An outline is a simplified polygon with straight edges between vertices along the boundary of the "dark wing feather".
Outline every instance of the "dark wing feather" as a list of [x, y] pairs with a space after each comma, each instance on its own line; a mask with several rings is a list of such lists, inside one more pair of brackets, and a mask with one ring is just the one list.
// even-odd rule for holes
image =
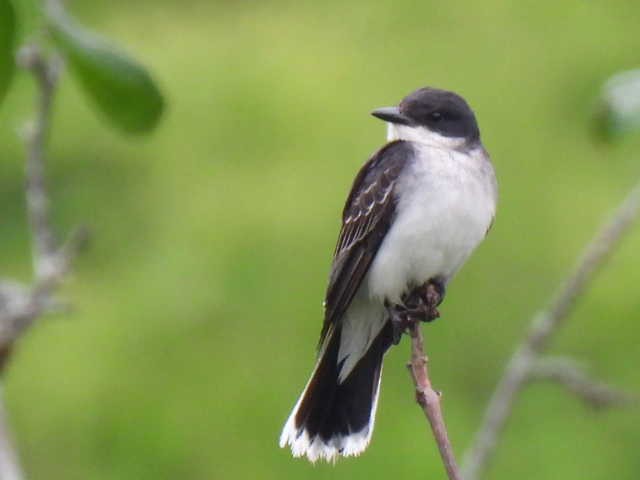
[[344, 208], [342, 226], [334, 254], [334, 258], [325, 300], [325, 317], [320, 341], [321, 345], [331, 325], [338, 324], [362, 282], [387, 232], [395, 214], [395, 200], [394, 189], [400, 173], [411, 153], [411, 147], [407, 142], [396, 141], [388, 144], [379, 151], [362, 167], [355, 180]]

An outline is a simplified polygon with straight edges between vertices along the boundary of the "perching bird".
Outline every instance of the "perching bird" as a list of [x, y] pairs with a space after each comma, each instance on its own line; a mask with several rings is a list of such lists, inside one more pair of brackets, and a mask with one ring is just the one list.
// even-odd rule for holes
[[416, 292], [429, 283], [436, 286], [441, 301], [447, 284], [486, 235], [492, 224], [496, 210], [497, 184], [491, 161], [481, 142], [475, 115], [465, 100], [455, 93], [428, 87], [415, 90], [396, 107], [376, 109], [372, 114], [388, 123], [388, 141], [359, 171], [346, 202], [325, 300], [325, 314], [317, 362], [312, 375], [285, 425], [280, 438], [280, 447], [290, 446], [294, 456], [305, 456], [312, 462], [360, 454], [369, 443], [373, 430], [384, 354], [391, 345], [398, 342], [406, 324], [402, 321], [415, 310]]

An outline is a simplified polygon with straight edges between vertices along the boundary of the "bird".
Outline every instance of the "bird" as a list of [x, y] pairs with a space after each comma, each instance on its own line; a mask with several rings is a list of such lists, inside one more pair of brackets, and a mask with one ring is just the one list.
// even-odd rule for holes
[[[396, 106], [376, 109], [371, 114], [387, 123], [387, 143], [368, 160], [357, 173], [342, 213], [342, 224], [334, 253], [324, 304], [324, 318], [314, 370], [283, 428], [279, 441], [280, 447], [289, 446], [294, 457], [305, 457], [314, 464], [318, 459], [333, 462], [339, 458], [358, 455], [366, 449], [372, 436], [379, 394], [383, 358], [388, 349], [399, 341], [409, 321], [434, 319], [440, 314], [435, 308], [444, 298], [449, 282], [489, 232], [495, 218], [498, 194], [495, 172], [488, 153], [482, 144], [475, 114], [464, 98], [454, 92], [432, 87], [423, 87], [412, 92]], [[426, 297], [435, 290], [436, 299]]]

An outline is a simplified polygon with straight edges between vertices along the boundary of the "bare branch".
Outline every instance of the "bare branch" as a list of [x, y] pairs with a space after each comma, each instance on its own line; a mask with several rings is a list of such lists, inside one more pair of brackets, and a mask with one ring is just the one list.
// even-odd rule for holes
[[479, 479], [495, 449], [498, 438], [504, 428], [507, 418], [511, 415], [516, 396], [522, 388], [529, 372], [529, 366], [532, 361], [532, 354], [528, 348], [522, 345], [516, 351], [508, 362], [503, 376], [491, 397], [480, 428], [476, 434], [471, 446], [463, 461], [462, 471], [464, 480], [475, 480]]
[[31, 326], [34, 321], [43, 314], [60, 309], [60, 303], [51, 297], [53, 293], [68, 273], [72, 263], [77, 254], [86, 244], [88, 240], [88, 231], [84, 228], [80, 228], [72, 233], [67, 241], [59, 250], [52, 255], [50, 272], [40, 276], [31, 288], [24, 287], [14, 283], [6, 282], [0, 282], [0, 349], [13, 344], [27, 328]]
[[555, 332], [561, 322], [566, 319], [574, 307], [576, 299], [584, 293], [599, 270], [607, 261], [621, 239], [629, 230], [636, 220], [640, 211], [640, 181], [632, 189], [612, 217], [601, 229], [587, 247], [578, 263], [577, 267], [556, 295], [548, 310], [540, 312], [533, 320], [527, 339], [533, 350], [540, 351], [545, 348], [550, 336]]
[[11, 439], [11, 435], [7, 428], [6, 415], [4, 407], [3, 391], [0, 389], [0, 479], [5, 480], [23, 480], [23, 475], [18, 461], [18, 457], [13, 447]]
[[589, 406], [598, 409], [629, 405], [636, 400], [632, 395], [614, 388], [600, 381], [590, 378], [579, 363], [569, 358], [557, 357], [540, 358], [531, 369], [531, 380], [547, 380], [556, 382], [566, 387], [569, 391], [577, 396]]
[[12, 282], [0, 282], [0, 350], [7, 350], [33, 322], [44, 313], [59, 309], [60, 305], [52, 296], [54, 292], [70, 269], [71, 264], [78, 251], [86, 242], [88, 235], [86, 229], [79, 229], [70, 235], [66, 243], [58, 248], [50, 218], [49, 205], [49, 197], [46, 185], [45, 166], [45, 147], [50, 125], [51, 109], [61, 65], [60, 59], [46, 59], [37, 45], [27, 45], [20, 49], [17, 60], [18, 64], [31, 73], [36, 81], [38, 98], [36, 120], [26, 128], [23, 135], [27, 152], [25, 195], [32, 240], [32, 253], [35, 279], [33, 285], [28, 287]]
[[609, 221], [608, 220], [587, 247], [573, 272], [559, 290], [548, 308], [537, 313], [533, 318], [528, 332], [509, 360], [502, 376], [491, 398], [480, 427], [465, 457], [462, 470], [465, 480], [478, 480], [488, 465], [507, 420], [510, 416], [517, 396], [531, 377], [539, 356], [547, 347], [550, 339], [571, 312], [578, 297], [584, 293], [599, 270], [606, 262], [624, 235], [637, 219], [640, 209], [640, 182], [630, 192]]
[[[51, 109], [60, 68], [60, 60], [44, 58], [38, 46], [26, 46], [20, 50], [17, 60], [18, 64], [32, 73], [37, 85], [37, 112], [35, 121], [24, 130], [23, 136], [27, 153], [25, 190], [27, 211], [32, 240], [32, 252], [34, 275], [33, 285], [26, 286], [10, 281], [0, 281], [0, 374], [2, 372], [15, 342], [34, 321], [45, 312], [59, 308], [60, 304], [53, 299], [53, 293], [67, 273], [78, 250], [86, 241], [86, 230], [81, 230], [72, 235], [64, 246], [58, 247], [50, 218], [49, 203], [45, 172], [45, 146], [50, 127]], [[6, 422], [3, 403], [0, 396], [0, 478], [8, 480], [21, 480], [23, 476]]]
[[26, 171], [26, 192], [27, 208], [32, 238], [32, 255], [36, 277], [48, 274], [53, 267], [51, 263], [55, 255], [56, 247], [55, 235], [50, 221], [49, 206], [49, 200], [45, 176], [45, 147], [50, 126], [51, 109], [60, 66], [58, 61], [49, 61], [43, 57], [39, 48], [33, 45], [22, 47], [18, 55], [18, 64], [32, 73], [38, 85], [37, 114], [35, 121], [24, 129], [23, 135], [27, 152]]
[[433, 389], [428, 372], [427, 363], [428, 359], [425, 355], [423, 338], [419, 323], [415, 322], [410, 326], [410, 333], [412, 341], [412, 349], [411, 362], [407, 365], [416, 388], [416, 401], [421, 407], [430, 424], [440, 452], [449, 480], [461, 480], [457, 465], [442, 414], [440, 404], [441, 394]]

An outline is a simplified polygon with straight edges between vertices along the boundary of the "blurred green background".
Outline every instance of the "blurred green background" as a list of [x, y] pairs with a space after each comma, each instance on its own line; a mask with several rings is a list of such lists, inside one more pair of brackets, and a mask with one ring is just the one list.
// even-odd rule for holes
[[[444, 391], [445, 416], [459, 457], [469, 443], [498, 376], [533, 312], [547, 301], [595, 229], [640, 175], [639, 138], [612, 147], [592, 142], [589, 120], [601, 83], [614, 72], [638, 66], [640, 5], [634, 1], [485, 2], [129, 1], [71, 2], [71, 11], [86, 24], [116, 40], [150, 68], [167, 97], [168, 109], [159, 129], [146, 139], [121, 137], [96, 116], [71, 77], [63, 77], [54, 115], [49, 169], [56, 222], [61, 232], [81, 222], [93, 229], [93, 246], [81, 259], [63, 294], [75, 304], [73, 315], [44, 320], [20, 342], [6, 378], [7, 409], [26, 471], [34, 479], [444, 478], [436, 447], [415, 402], [404, 364], [408, 357], [408, 341], [388, 354], [373, 442], [362, 457], [313, 467], [277, 447], [280, 429], [312, 369], [322, 314], [321, 304], [342, 206], [356, 170], [384, 141], [384, 125], [368, 115], [372, 108], [395, 103], [414, 88], [428, 84], [458, 91], [473, 105], [499, 177], [501, 196], [496, 224], [488, 239], [451, 285], [441, 319], [425, 329], [434, 383]], [[632, 409], [594, 413], [555, 385], [532, 385], [519, 401], [491, 469], [489, 479], [637, 479], [640, 472], [640, 410]], [[639, 230], [626, 240], [554, 343], [553, 350], [587, 362], [598, 376], [630, 390], [640, 390]], [[24, 155], [16, 131], [32, 114], [34, 85], [22, 72], [0, 111], [0, 274], [29, 281], [30, 261], [22, 186]]]

